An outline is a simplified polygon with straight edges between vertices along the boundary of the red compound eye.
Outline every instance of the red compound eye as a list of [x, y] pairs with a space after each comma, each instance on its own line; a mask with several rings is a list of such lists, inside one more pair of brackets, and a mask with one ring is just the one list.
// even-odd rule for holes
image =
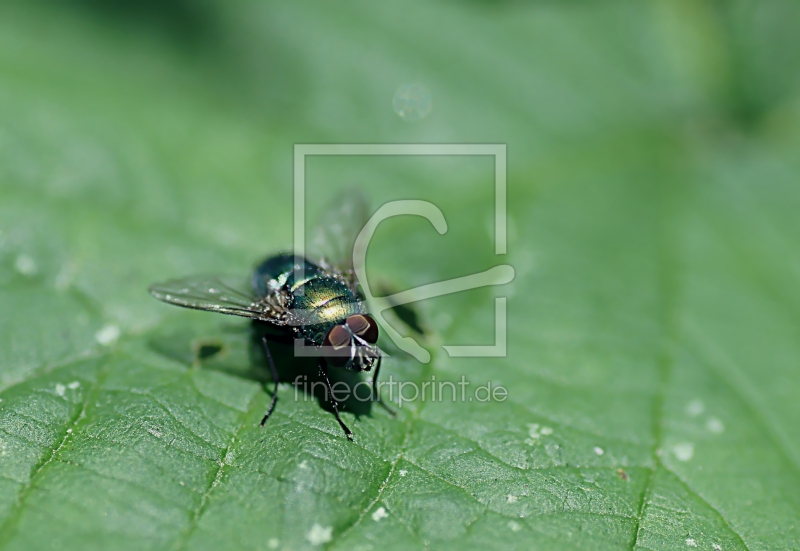
[[328, 333], [325, 338], [324, 345], [334, 348], [336, 350], [340, 349], [349, 345], [350, 341], [350, 334], [344, 326], [340, 325], [335, 325]]
[[362, 338], [367, 342], [371, 344], [376, 344], [378, 337], [378, 326], [374, 319], [370, 316], [365, 314], [357, 314], [348, 317], [346, 321], [347, 325], [354, 334]]
[[350, 346], [352, 337], [348, 329], [341, 325], [336, 325], [327, 334], [323, 343], [325, 356], [328, 362], [335, 367], [344, 367], [350, 359], [352, 351]]

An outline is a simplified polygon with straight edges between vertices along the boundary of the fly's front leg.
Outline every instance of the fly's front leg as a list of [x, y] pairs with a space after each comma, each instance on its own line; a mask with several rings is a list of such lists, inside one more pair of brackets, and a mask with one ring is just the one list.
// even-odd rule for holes
[[338, 403], [333, 394], [333, 390], [328, 376], [327, 363], [323, 358], [320, 361], [319, 369], [327, 388], [327, 391], [329, 395], [329, 399], [332, 405], [336, 419], [345, 433], [348, 439], [352, 441], [353, 439], [353, 434], [340, 418]]
[[268, 345], [267, 337], [263, 336], [263, 343], [266, 355], [274, 383], [274, 389], [272, 399], [268, 410], [260, 423], [263, 427], [275, 408], [277, 398], [277, 394], [279, 382], [278, 374], [272, 357]]

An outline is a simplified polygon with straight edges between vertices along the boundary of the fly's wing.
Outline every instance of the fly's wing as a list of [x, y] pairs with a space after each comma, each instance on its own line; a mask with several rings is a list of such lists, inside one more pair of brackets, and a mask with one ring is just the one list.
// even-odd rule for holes
[[370, 212], [367, 200], [361, 192], [354, 190], [348, 190], [327, 205], [319, 217], [320, 224], [313, 230], [309, 244], [309, 257], [318, 261], [321, 267], [327, 271], [331, 271], [342, 278], [354, 294], [358, 294], [358, 284], [353, 264], [354, 249], [356, 238], [369, 220]]
[[210, 275], [197, 275], [153, 284], [148, 291], [158, 299], [168, 303], [188, 308], [230, 314], [267, 322], [278, 325], [285, 325], [284, 317], [286, 306], [285, 296], [275, 294], [264, 297], [257, 297], [251, 292], [242, 290], [242, 286], [231, 282], [232, 278]]

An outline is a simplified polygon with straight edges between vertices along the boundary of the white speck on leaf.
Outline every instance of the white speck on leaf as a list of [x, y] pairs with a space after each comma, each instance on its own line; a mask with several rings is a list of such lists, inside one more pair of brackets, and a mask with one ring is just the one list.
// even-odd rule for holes
[[120, 334], [120, 330], [118, 326], [114, 325], [106, 325], [95, 334], [95, 340], [102, 345], [109, 345], [114, 343], [119, 338]]
[[532, 446], [535, 445], [537, 440], [540, 440], [541, 436], [547, 436], [553, 434], [553, 429], [549, 427], [545, 426], [540, 427], [539, 423], [529, 423], [528, 426], [529, 430], [528, 432], [529, 438], [525, 441], [527, 444]]
[[507, 498], [507, 502], [510, 503], [515, 503], [518, 501], [518, 497], [514, 495], [508, 495]]
[[707, 420], [706, 427], [710, 432], [717, 434], [724, 432], [724, 425], [721, 420], [715, 417], [712, 417]]
[[594, 453], [598, 455], [599, 456], [603, 455], [605, 453], [603, 449], [600, 447], [594, 447], [593, 449]]
[[722, 549], [721, 545], [717, 543], [713, 543], [712, 546], [713, 550], [716, 551], [722, 551]]
[[70, 428], [65, 431], [69, 434], [73, 432], [73, 430], [74, 429]]
[[272, 538], [268, 540], [268, 544], [267, 544], [270, 549], [276, 549], [278, 548], [280, 543], [278, 539], [276, 538]]
[[522, 527], [518, 522], [514, 521], [509, 521], [508, 526], [513, 532], [517, 532], [521, 530], [523, 528]]
[[408, 83], [400, 86], [397, 90], [393, 99], [393, 106], [394, 110], [403, 120], [410, 121], [419, 120], [427, 116], [430, 112], [432, 108], [432, 100], [431, 95], [425, 86], [415, 83]]
[[16, 259], [14, 266], [17, 272], [23, 275], [27, 276], [31, 276], [35, 275], [38, 271], [38, 267], [34, 259], [30, 256], [26, 254], [19, 254]]
[[697, 547], [696, 541], [692, 538], [687, 538], [686, 541], [686, 545], [690, 547]]
[[405, 477], [406, 476], [408, 471], [406, 470], [401, 470], [400, 469], [399, 474], [401, 477]]
[[56, 394], [60, 396], [64, 396], [66, 388], [63, 384], [59, 383], [58, 382], [55, 386], [55, 390]]
[[67, 385], [67, 388], [73, 390], [77, 389], [80, 385], [80, 382], [78, 381], [73, 381]]
[[305, 460], [303, 460], [298, 466], [298, 468], [303, 469], [307, 469], [308, 467], [307, 461]]
[[307, 533], [306, 538], [311, 544], [317, 546], [331, 541], [332, 537], [332, 527], [324, 527], [318, 524], [314, 524], [309, 532]]
[[676, 458], [680, 461], [689, 461], [693, 457], [694, 451], [694, 444], [689, 442], [684, 442], [676, 444], [673, 448], [673, 452]]
[[687, 414], [693, 417], [700, 415], [704, 412], [705, 407], [702, 401], [698, 399], [694, 399], [687, 405], [686, 410]]
[[389, 516], [384, 507], [380, 507], [371, 515], [373, 520], [377, 522], [384, 518], [388, 517]]

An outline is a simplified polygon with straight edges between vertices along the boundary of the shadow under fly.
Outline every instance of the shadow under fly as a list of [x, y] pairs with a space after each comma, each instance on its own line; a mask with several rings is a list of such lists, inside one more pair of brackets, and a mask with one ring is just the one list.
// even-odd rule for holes
[[[323, 356], [296, 356], [294, 352], [294, 340], [274, 334], [269, 327], [255, 320], [252, 326], [250, 351], [252, 361], [267, 368], [272, 383], [270, 404], [261, 422], [262, 427], [275, 409], [278, 401], [277, 390], [281, 382], [290, 383], [293, 387], [293, 400], [316, 400], [322, 408], [334, 414], [348, 438], [352, 438], [352, 433], [338, 413], [345, 411], [352, 413], [358, 418], [371, 413], [373, 401], [378, 401], [392, 416], [395, 412], [382, 401], [373, 386], [375, 377], [379, 374], [379, 370], [372, 371], [371, 377], [364, 378], [359, 371], [347, 369], [333, 369], [329, 359]], [[258, 378], [269, 387], [269, 382], [263, 377]]]

